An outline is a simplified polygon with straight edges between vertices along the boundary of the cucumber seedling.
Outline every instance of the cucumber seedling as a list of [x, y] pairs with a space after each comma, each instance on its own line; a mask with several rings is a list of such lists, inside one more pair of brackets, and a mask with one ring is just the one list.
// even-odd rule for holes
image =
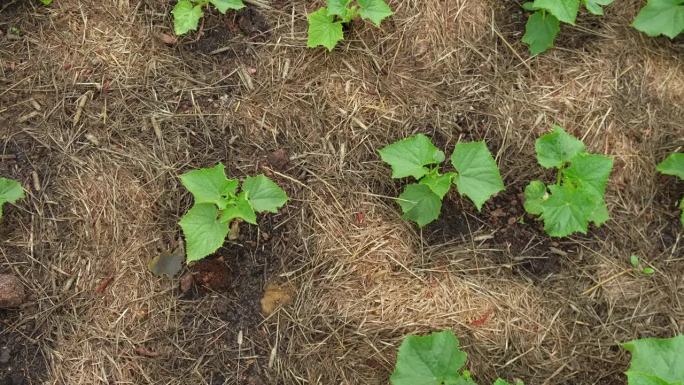
[[622, 344], [622, 347], [631, 353], [631, 359], [630, 366], [626, 373], [628, 385], [676, 385], [684, 383], [684, 335], [678, 335], [671, 338], [646, 338], [635, 340]]
[[673, 39], [684, 31], [684, 0], [648, 0], [646, 5], [639, 12], [632, 24], [634, 28], [652, 37], [663, 35]]
[[212, 168], [205, 168], [191, 171], [184, 174], [180, 177], [182, 183], [192, 194], [194, 198], [194, 206], [181, 218], [179, 223], [185, 237], [187, 262], [197, 261], [213, 253], [222, 246], [230, 230], [230, 225], [233, 220], [238, 219], [256, 225], [256, 212], [269, 212], [276, 213], [288, 200], [286, 193], [268, 177], [261, 175], [245, 178], [238, 193], [239, 180], [226, 178], [224, 165], [220, 163]]
[[191, 31], [196, 31], [200, 20], [204, 14], [204, 8], [211, 4], [218, 9], [220, 13], [225, 14], [229, 9], [236, 10], [243, 9], [245, 5], [242, 0], [179, 0], [176, 4], [171, 12], [173, 16], [174, 26], [174, 32], [178, 35], [183, 35]]
[[[668, 175], [677, 176], [680, 180], [684, 180], [684, 153], [671, 153], [668, 157], [658, 164], [656, 170], [663, 174]], [[679, 206], [681, 212], [680, 217], [680, 221], [684, 227], [684, 197], [682, 197]]]
[[560, 22], [574, 25], [580, 8], [580, 2], [591, 14], [598, 15], [604, 15], [603, 7], [611, 4], [615, 0], [536, 0], [523, 3], [523, 8], [527, 11], [532, 12], [529, 17], [525, 27], [526, 31], [522, 39], [523, 43], [528, 45], [531, 55], [536, 55], [544, 52], [554, 46], [555, 39], [560, 31]]
[[530, 214], [539, 216], [544, 222], [544, 229], [551, 237], [563, 237], [576, 232], [586, 234], [590, 221], [599, 227], [609, 219], [609, 215], [604, 198], [606, 185], [613, 166], [613, 159], [607, 156], [587, 153], [583, 143], [558, 126], [554, 126], [553, 131], [538, 138], [535, 144], [538, 163], [545, 168], [557, 169], [556, 184], [546, 185], [538, 180], [530, 182], [524, 192], [525, 199], [524, 208]]
[[460, 194], [468, 197], [480, 211], [483, 205], [490, 197], [505, 189], [496, 163], [484, 141], [461, 143], [457, 143], [450, 160], [455, 169], [455, 172], [440, 173], [439, 166], [445, 159], [445, 153], [436, 148], [428, 137], [422, 134], [417, 135], [400, 140], [379, 150], [380, 158], [392, 167], [392, 178], [413, 177], [418, 182], [407, 185], [397, 201], [403, 212], [403, 218], [416, 222], [421, 228], [437, 219], [441, 211], [442, 200], [454, 183]]
[[382, 21], [393, 14], [392, 10], [384, 0], [327, 0], [327, 6], [319, 9], [315, 12], [308, 15], [308, 32], [307, 47], [312, 48], [322, 46], [332, 51], [339, 41], [344, 39], [343, 25], [360, 18], [371, 21], [375, 25], [379, 27]]
[[15, 204], [19, 199], [23, 199], [25, 197], [24, 190], [19, 182], [11, 179], [0, 177], [0, 219], [2, 219], [3, 213], [3, 207], [5, 203]]

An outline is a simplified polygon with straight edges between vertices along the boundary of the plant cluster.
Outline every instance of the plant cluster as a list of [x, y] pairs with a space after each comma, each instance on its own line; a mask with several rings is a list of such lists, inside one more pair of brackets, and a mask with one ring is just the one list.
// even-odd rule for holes
[[24, 191], [20, 183], [14, 180], [6, 178], [0, 177], [0, 219], [2, 219], [3, 213], [3, 207], [5, 203], [15, 204], [19, 199], [23, 199], [25, 196]]
[[327, 0], [327, 6], [321, 8], [308, 16], [308, 36], [307, 47], [312, 48], [322, 46], [332, 51], [339, 41], [344, 39], [343, 25], [360, 18], [371, 21], [374, 24], [379, 27], [382, 21], [393, 14], [391, 9], [384, 0]]
[[630, 366], [626, 373], [628, 385], [680, 385], [684, 384], [684, 335], [679, 335], [671, 338], [647, 338], [635, 340], [622, 344], [622, 346], [632, 354]]
[[451, 158], [451, 162], [456, 171], [441, 174], [438, 167], [445, 159], [445, 153], [436, 148], [428, 137], [422, 134], [417, 135], [400, 140], [379, 150], [380, 158], [392, 167], [392, 178], [400, 178], [413, 177], [418, 183], [408, 184], [397, 200], [403, 212], [403, 218], [414, 221], [421, 227], [425, 226], [438, 218], [441, 211], [442, 200], [454, 184], [461, 195], [467, 196], [480, 211], [483, 205], [491, 196], [505, 189], [496, 163], [486, 145], [483, 141], [457, 144]]
[[[405, 338], [399, 349], [395, 369], [390, 378], [391, 385], [476, 385], [468, 370], [462, 370], [467, 360], [467, 354], [459, 349], [459, 339], [450, 331], [441, 331], [424, 336], [410, 335]], [[502, 379], [497, 379], [493, 385], [512, 385]], [[514, 385], [525, 385], [520, 381], [515, 381]]]
[[530, 182], [524, 192], [525, 199], [524, 208], [530, 214], [539, 216], [543, 220], [546, 233], [554, 237], [563, 237], [578, 232], [586, 234], [590, 221], [599, 227], [608, 220], [609, 216], [604, 197], [607, 181], [613, 167], [613, 160], [607, 156], [587, 153], [583, 143], [558, 126], [554, 126], [553, 131], [538, 138], [535, 144], [538, 163], [546, 169], [557, 169], [557, 175], [555, 184], [546, 185], [538, 180]]
[[174, 32], [178, 35], [182, 35], [187, 33], [192, 30], [197, 30], [199, 20], [204, 16], [204, 7], [211, 4], [224, 15], [229, 9], [238, 10], [246, 7], [242, 0], [179, 0], [174, 7], [172, 11], [174, 22]]
[[[663, 174], [668, 175], [677, 176], [680, 180], [684, 180], [684, 153], [671, 153], [668, 157], [658, 164], [656, 170]], [[683, 196], [679, 204], [679, 207], [681, 211], [680, 220], [684, 227], [684, 198]]]
[[238, 193], [239, 181], [234, 179], [228, 179], [225, 174], [225, 166], [220, 163], [212, 168], [205, 168], [191, 171], [184, 174], [180, 177], [182, 183], [194, 197], [194, 205], [181, 219], [179, 223], [185, 236], [187, 256], [187, 262], [197, 261], [211, 254], [222, 246], [230, 230], [230, 225], [233, 220], [239, 219], [251, 224], [256, 224], [256, 212], [269, 212], [276, 213], [288, 200], [286, 193], [276, 184], [266, 176], [262, 175], [245, 178]]

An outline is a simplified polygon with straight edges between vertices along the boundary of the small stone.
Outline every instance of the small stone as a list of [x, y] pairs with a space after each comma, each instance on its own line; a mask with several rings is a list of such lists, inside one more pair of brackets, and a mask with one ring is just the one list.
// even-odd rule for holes
[[16, 276], [8, 274], [0, 274], [0, 308], [13, 308], [18, 307], [23, 304], [26, 296], [23, 286], [20, 281]]

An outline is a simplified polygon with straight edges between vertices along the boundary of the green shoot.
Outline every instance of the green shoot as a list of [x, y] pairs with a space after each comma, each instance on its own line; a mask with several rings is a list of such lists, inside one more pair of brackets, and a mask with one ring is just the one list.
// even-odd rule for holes
[[656, 271], [652, 268], [648, 267], [642, 267], [639, 257], [635, 255], [631, 255], [630, 258], [630, 263], [634, 269], [645, 275], [650, 276], [654, 274], [655, 272]]
[[530, 182], [526, 188], [524, 208], [530, 214], [539, 216], [543, 220], [546, 233], [554, 237], [563, 237], [578, 232], [586, 234], [590, 221], [599, 227], [610, 218], [604, 199], [605, 189], [614, 161], [608, 156], [587, 153], [583, 143], [567, 133], [560, 126], [555, 126], [553, 132], [543, 135], [537, 140], [535, 145], [538, 163], [546, 168], [557, 168], [558, 172], [555, 184], [547, 185], [537, 180]]
[[[657, 171], [665, 175], [677, 176], [680, 180], [684, 180], [684, 153], [671, 153], [667, 158], [657, 165]], [[684, 227], [684, 197], [680, 200], [679, 207], [681, 212], [680, 217], [680, 221]]]
[[648, 0], [646, 5], [642, 8], [632, 24], [634, 28], [652, 37], [664, 35], [672, 39], [684, 31], [684, 0]]
[[312, 48], [322, 46], [332, 51], [339, 41], [344, 40], [343, 25], [359, 18], [371, 21], [374, 24], [379, 27], [382, 21], [393, 14], [391, 9], [384, 0], [341, 0], [327, 0], [327, 6], [320, 9], [308, 16], [308, 34], [307, 47]]
[[203, 8], [211, 3], [216, 8], [224, 15], [229, 9], [236, 10], [243, 9], [245, 5], [242, 0], [179, 0], [173, 8], [172, 13], [174, 20], [174, 32], [178, 35], [182, 35], [192, 31], [196, 31], [199, 24], [199, 20], [203, 17], [204, 13]]
[[194, 198], [194, 205], [181, 219], [179, 223], [185, 236], [188, 262], [197, 261], [213, 253], [222, 246], [230, 230], [230, 223], [234, 220], [239, 219], [251, 224], [256, 224], [256, 212], [270, 212], [274, 213], [286, 203], [288, 199], [286, 193], [271, 180], [263, 175], [246, 178], [242, 184], [241, 192], [238, 192], [239, 181], [226, 178], [224, 165], [220, 163], [214, 167], [195, 170], [183, 174], [180, 178], [182, 183], [192, 194]]
[[671, 338], [646, 338], [632, 341], [622, 344], [622, 346], [632, 354], [630, 366], [626, 373], [628, 385], [678, 385], [684, 383], [684, 335], [679, 335]]
[[3, 207], [5, 203], [15, 204], [19, 199], [23, 199], [25, 196], [24, 191], [20, 183], [14, 180], [0, 177], [0, 219], [2, 219], [3, 213]]
[[445, 159], [445, 154], [434, 146], [428, 137], [422, 133], [391, 144], [379, 150], [382, 160], [392, 167], [392, 178], [414, 177], [418, 183], [408, 184], [397, 200], [404, 214], [402, 218], [416, 222], [421, 228], [437, 219], [441, 211], [442, 200], [451, 188], [452, 184], [456, 186], [460, 194], [469, 198], [475, 205], [479, 211], [487, 200], [496, 193], [504, 190], [504, 185], [495, 161], [484, 142], [458, 143], [451, 157], [451, 162], [456, 172], [440, 173], [439, 166]]

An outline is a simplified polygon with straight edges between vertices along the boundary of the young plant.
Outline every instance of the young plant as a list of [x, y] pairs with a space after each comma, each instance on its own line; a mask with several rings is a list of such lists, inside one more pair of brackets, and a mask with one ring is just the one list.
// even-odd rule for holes
[[[657, 171], [663, 174], [677, 176], [680, 180], [684, 180], [684, 153], [671, 153], [667, 158], [657, 165]], [[679, 207], [681, 211], [680, 220], [684, 227], [684, 198], [683, 196], [679, 204]]]
[[194, 205], [181, 219], [179, 223], [183, 231], [185, 238], [188, 262], [197, 261], [215, 252], [223, 243], [230, 230], [230, 223], [236, 219], [241, 219], [248, 223], [256, 225], [256, 212], [269, 212], [276, 213], [288, 200], [286, 193], [270, 179], [263, 175], [246, 178], [242, 184], [241, 191], [238, 192], [239, 181], [226, 178], [224, 165], [220, 163], [214, 167], [195, 170], [183, 174], [180, 178], [182, 183], [192, 194], [194, 198]]
[[[459, 349], [459, 339], [450, 331], [443, 331], [424, 336], [409, 335], [405, 338], [399, 349], [395, 369], [390, 378], [391, 385], [476, 385], [468, 370], [461, 370], [467, 361], [467, 354]], [[506, 381], [498, 378], [493, 385], [511, 385]], [[514, 385], [525, 385], [520, 381], [516, 381]]]
[[360, 17], [365, 20], [369, 20], [379, 28], [382, 21], [393, 14], [391, 9], [384, 0], [327, 0], [327, 7], [323, 7], [308, 16], [308, 38], [307, 45], [310, 49], [319, 46], [324, 46], [331, 52], [338, 42], [344, 39], [343, 25], [352, 21]]
[[655, 272], [654, 268], [649, 267], [643, 267], [640, 261], [640, 258], [636, 255], [631, 255], [630, 258], [630, 263], [635, 270], [647, 276], [652, 276]]
[[200, 20], [204, 14], [203, 8], [211, 3], [215, 7], [224, 15], [229, 9], [238, 10], [246, 7], [242, 0], [178, 0], [171, 13], [174, 19], [174, 32], [178, 35], [182, 35], [187, 33], [192, 30], [196, 31]]
[[648, 0], [646, 5], [642, 8], [632, 24], [634, 28], [652, 37], [664, 35], [672, 39], [684, 31], [684, 0]]
[[554, 168], [558, 170], [556, 184], [547, 185], [538, 180], [530, 182], [525, 190], [524, 208], [530, 214], [537, 215], [543, 220], [546, 233], [554, 237], [563, 237], [576, 232], [586, 234], [590, 221], [599, 227], [610, 218], [604, 199], [606, 184], [614, 163], [610, 157], [586, 153], [584, 144], [558, 126], [554, 126], [553, 132], [544, 135], [537, 139], [535, 146], [538, 163], [545, 168]]
[[626, 373], [628, 381], [628, 385], [679, 385], [684, 384], [684, 335], [679, 335], [674, 337], [665, 339], [653, 338], [648, 338], [635, 340], [622, 344], [622, 346], [632, 354], [630, 366]]
[[560, 31], [560, 22], [574, 25], [580, 8], [580, 2], [591, 13], [595, 15], [603, 15], [603, 7], [610, 4], [615, 0], [534, 0], [523, 4], [523, 8], [528, 11], [533, 12], [529, 17], [526, 26], [526, 32], [521, 41], [527, 44], [532, 55], [536, 55], [544, 52], [554, 46], [555, 39]]
[[20, 183], [14, 180], [0, 177], [0, 219], [2, 219], [3, 213], [3, 207], [5, 203], [15, 204], [19, 199], [23, 199], [25, 196], [24, 191]]
[[451, 162], [456, 172], [439, 173], [439, 166], [445, 159], [445, 154], [434, 146], [428, 137], [420, 133], [389, 145], [379, 150], [380, 158], [392, 167], [392, 178], [414, 177], [418, 182], [407, 185], [397, 201], [403, 212], [403, 219], [415, 221], [421, 228], [439, 217], [443, 198], [450, 190], [452, 183], [455, 184], [460, 194], [469, 197], [480, 212], [483, 205], [491, 196], [505, 189], [496, 163], [484, 141], [457, 144], [451, 158]]

